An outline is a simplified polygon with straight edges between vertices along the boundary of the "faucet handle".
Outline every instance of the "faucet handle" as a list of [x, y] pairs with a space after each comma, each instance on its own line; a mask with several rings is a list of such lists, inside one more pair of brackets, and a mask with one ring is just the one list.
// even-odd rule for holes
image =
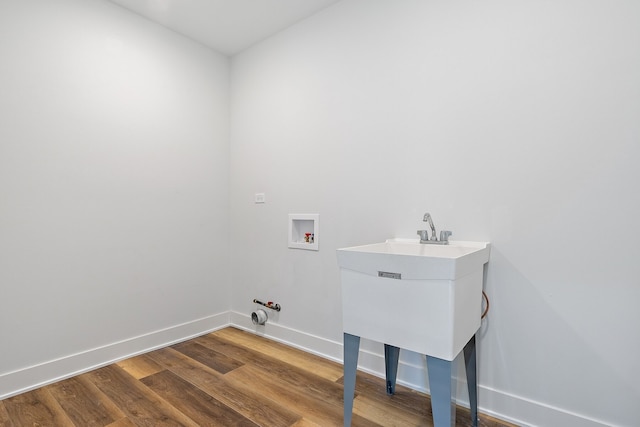
[[417, 234], [420, 235], [420, 240], [421, 242], [425, 242], [428, 241], [428, 230], [417, 230]]
[[449, 236], [453, 235], [452, 234], [452, 232], [447, 230], [442, 230], [440, 233], [440, 241], [443, 242], [448, 242], [449, 240]]

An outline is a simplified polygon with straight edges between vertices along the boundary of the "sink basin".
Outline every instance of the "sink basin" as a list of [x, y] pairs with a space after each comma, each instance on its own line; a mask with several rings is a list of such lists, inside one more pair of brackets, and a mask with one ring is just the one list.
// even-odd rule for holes
[[480, 326], [483, 274], [483, 267], [489, 260], [490, 244], [486, 242], [452, 241], [447, 245], [420, 244], [418, 240], [391, 239], [380, 243], [338, 249], [337, 254], [342, 286], [343, 318], [343, 332], [450, 361], [454, 359]]
[[399, 273], [402, 279], [413, 279], [417, 280], [432, 279], [441, 279], [452, 280], [466, 275], [488, 262], [491, 244], [484, 242], [452, 241], [447, 245], [420, 244], [417, 240], [388, 239], [386, 242], [338, 249], [337, 254], [340, 267], [376, 276], [381, 272]]

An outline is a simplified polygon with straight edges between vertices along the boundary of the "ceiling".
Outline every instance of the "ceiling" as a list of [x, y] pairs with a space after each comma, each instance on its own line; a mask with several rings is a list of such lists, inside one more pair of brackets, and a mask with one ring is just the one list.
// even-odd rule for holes
[[210, 47], [219, 52], [231, 56], [341, 0], [109, 0], [149, 19]]

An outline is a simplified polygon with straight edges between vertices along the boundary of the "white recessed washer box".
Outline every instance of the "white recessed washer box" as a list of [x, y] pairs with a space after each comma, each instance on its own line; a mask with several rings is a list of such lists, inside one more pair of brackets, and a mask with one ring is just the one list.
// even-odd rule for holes
[[289, 214], [288, 235], [288, 247], [298, 249], [312, 250], [319, 251], [319, 214]]

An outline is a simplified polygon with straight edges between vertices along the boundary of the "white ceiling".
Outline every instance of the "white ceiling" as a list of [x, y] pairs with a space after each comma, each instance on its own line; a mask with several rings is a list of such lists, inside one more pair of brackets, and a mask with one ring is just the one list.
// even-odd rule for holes
[[232, 55], [278, 32], [341, 0], [109, 0], [162, 25], [202, 43], [223, 54]]

